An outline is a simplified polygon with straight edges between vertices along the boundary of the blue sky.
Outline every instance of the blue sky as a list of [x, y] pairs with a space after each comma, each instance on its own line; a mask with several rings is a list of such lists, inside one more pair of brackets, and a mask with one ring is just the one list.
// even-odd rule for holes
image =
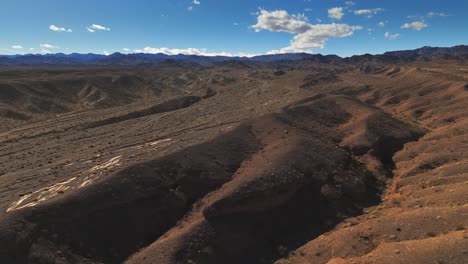
[[448, 46], [468, 44], [468, 0], [352, 0], [135, 0], [40, 0], [0, 0], [1, 13], [0, 20], [0, 54], [49, 53], [107, 53], [162, 52], [167, 53], [243, 55], [289, 52], [303, 52], [329, 54], [344, 56], [367, 53], [380, 53], [391, 50], [412, 49], [424, 46]]

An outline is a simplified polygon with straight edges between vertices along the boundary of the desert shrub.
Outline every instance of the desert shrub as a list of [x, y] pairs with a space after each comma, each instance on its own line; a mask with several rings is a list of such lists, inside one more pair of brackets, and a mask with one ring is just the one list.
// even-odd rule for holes
[[276, 76], [281, 76], [287, 73], [281, 70], [277, 70], [279, 71], [275, 71], [274, 74]]

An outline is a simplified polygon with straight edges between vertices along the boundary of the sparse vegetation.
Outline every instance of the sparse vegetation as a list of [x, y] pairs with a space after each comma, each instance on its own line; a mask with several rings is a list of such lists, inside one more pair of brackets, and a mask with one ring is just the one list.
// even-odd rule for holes
[[[261, 63], [236, 62], [199, 65], [170, 61], [159, 64], [130, 67], [55, 67], [51, 76], [45, 69], [12, 68], [0, 71], [2, 82], [8, 81], [25, 98], [2, 103], [0, 107], [14, 108], [32, 118], [27, 120], [10, 119], [0, 135], [0, 223], [0, 262], [12, 252], [41, 259], [42, 249], [60, 253], [64, 263], [86, 258], [102, 263], [175, 263], [174, 257], [200, 264], [206, 259], [223, 260], [228, 253], [233, 263], [275, 262], [283, 264], [332, 262], [338, 251], [343, 261], [365, 262], [364, 257], [382, 258], [379, 245], [391, 245], [391, 257], [402, 258], [414, 254], [400, 245], [408, 243], [413, 248], [427, 248], [429, 243], [450, 241], [451, 249], [445, 243], [437, 244], [441, 251], [427, 252], [431, 259], [445, 258], [448, 251], [457, 262], [463, 249], [456, 244], [463, 240], [465, 207], [462, 192], [465, 185], [466, 135], [466, 105], [456, 90], [463, 73], [450, 63], [434, 64], [429, 60], [396, 67], [370, 57], [364, 62], [344, 62], [337, 58], [327, 58], [330, 62], [308, 60]], [[49, 106], [37, 97], [48, 97]], [[44, 191], [49, 195], [38, 196]]]
[[277, 76], [281, 76], [286, 74], [286, 72], [282, 70], [278, 70], [274, 72], [274, 75]]

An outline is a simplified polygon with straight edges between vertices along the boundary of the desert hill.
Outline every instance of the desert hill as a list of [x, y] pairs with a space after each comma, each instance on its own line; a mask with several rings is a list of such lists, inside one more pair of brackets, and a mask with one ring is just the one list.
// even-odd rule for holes
[[450, 48], [429, 48], [347, 58], [304, 54], [262, 57], [257, 59], [169, 58], [117, 54], [105, 57], [61, 55], [50, 61], [52, 65], [43, 66], [44, 55], [25, 66], [25, 57], [1, 57], [0, 64], [9, 65], [0, 70], [0, 263], [285, 263], [464, 263], [468, 261], [467, 219], [468, 209], [468, 70], [466, 45]]

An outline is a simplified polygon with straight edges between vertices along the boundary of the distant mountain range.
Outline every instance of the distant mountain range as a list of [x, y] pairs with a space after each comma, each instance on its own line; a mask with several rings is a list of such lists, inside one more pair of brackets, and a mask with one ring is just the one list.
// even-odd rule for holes
[[445, 59], [465, 60], [468, 59], [468, 45], [461, 45], [447, 48], [431, 47], [424, 47], [413, 50], [393, 51], [378, 55], [365, 54], [344, 58], [334, 55], [327, 55], [303, 53], [294, 53], [271, 55], [265, 55], [250, 57], [207, 56], [189, 55], [169, 55], [161, 53], [155, 54], [140, 53], [130, 54], [114, 53], [108, 56], [99, 54], [81, 54], [77, 53], [67, 54], [60, 53], [54, 54], [37, 54], [15, 55], [0, 55], [0, 66], [38, 65], [43, 64], [68, 65], [134, 65], [150, 63], [158, 63], [170, 60], [196, 63], [202, 65], [230, 61], [263, 62], [310, 60], [321, 63], [344, 62], [356, 63], [361, 62], [384, 62], [389, 63], [412, 62], [420, 60]]

